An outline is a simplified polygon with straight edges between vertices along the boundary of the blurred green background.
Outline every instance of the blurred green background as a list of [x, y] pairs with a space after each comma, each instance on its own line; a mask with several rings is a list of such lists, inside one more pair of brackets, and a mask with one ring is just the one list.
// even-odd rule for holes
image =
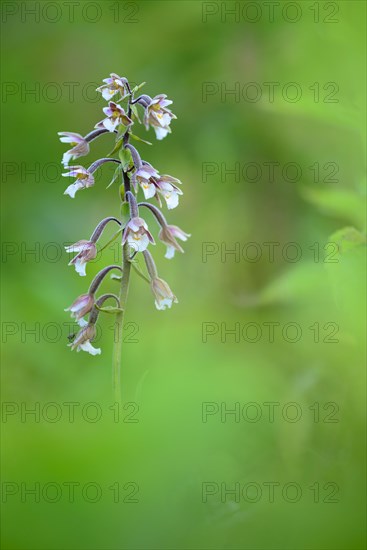
[[[68, 2], [2, 2], [2, 133], [3, 285], [2, 289], [3, 487], [3, 548], [10, 549], [358, 549], [364, 547], [365, 460], [365, 316], [364, 309], [365, 225], [365, 2], [281, 2], [271, 17], [266, 2], [103, 2], [74, 2], [74, 13]], [[136, 83], [145, 81], [144, 94], [166, 93], [173, 102], [172, 134], [161, 142], [136, 124], [133, 132], [153, 142], [153, 147], [138, 144], [142, 156], [162, 172], [181, 178], [184, 192], [178, 209], [168, 212], [168, 220], [192, 234], [183, 254], [168, 262], [161, 242], [152, 250], [161, 276], [170, 283], [180, 302], [167, 312], [155, 310], [149, 286], [134, 275], [128, 300], [126, 336], [135, 333], [124, 345], [122, 368], [123, 411], [117, 423], [111, 403], [112, 318], [100, 318], [102, 355], [73, 354], [67, 346], [69, 317], [63, 310], [86, 289], [92, 276], [102, 267], [117, 260], [115, 246], [87, 268], [87, 278], [79, 278], [69, 266], [62, 245], [88, 238], [99, 219], [120, 213], [117, 184], [106, 190], [113, 171], [105, 166], [92, 189], [78, 193], [74, 201], [62, 194], [69, 182], [61, 176], [61, 157], [66, 148], [58, 140], [57, 131], [88, 132], [102, 117], [103, 100], [93, 91], [113, 71]], [[112, 150], [112, 136], [103, 136], [81, 162], [85, 165]], [[281, 170], [291, 162], [302, 172], [286, 176]], [[259, 101], [251, 101], [250, 81], [261, 91]], [[268, 242], [277, 242], [273, 262], [268, 255]], [[294, 251], [287, 243], [296, 243], [301, 256], [292, 262]], [[256, 242], [259, 259], [253, 262], [254, 250], [243, 247]], [[70, 422], [69, 403], [75, 403], [75, 420]], [[274, 178], [268, 178], [268, 163], [275, 163]], [[269, 96], [268, 82], [276, 82], [274, 97]], [[292, 101], [295, 88], [292, 81], [302, 93], [298, 101]], [[269, 323], [276, 323], [273, 340], [268, 335]], [[264, 483], [275, 483], [274, 499]], [[25, 410], [37, 407], [40, 415], [27, 415]], [[275, 403], [273, 420], [266, 403]], [[116, 283], [106, 281], [103, 288], [113, 290]], [[239, 177], [226, 171], [238, 166]], [[67, 491], [75, 482], [75, 498]], [[297, 342], [292, 330], [302, 329]]]

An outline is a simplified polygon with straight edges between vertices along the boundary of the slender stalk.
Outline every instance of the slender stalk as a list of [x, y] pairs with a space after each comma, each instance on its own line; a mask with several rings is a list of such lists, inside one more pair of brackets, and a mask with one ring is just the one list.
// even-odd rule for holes
[[115, 402], [121, 403], [121, 385], [120, 374], [122, 353], [123, 331], [124, 314], [126, 309], [126, 305], [128, 293], [131, 265], [129, 258], [129, 246], [127, 242], [123, 246], [123, 256], [122, 265], [123, 271], [121, 279], [121, 283], [119, 296], [119, 300], [122, 308], [121, 312], [116, 314], [114, 337], [113, 360], [113, 386]]
[[[131, 270], [131, 266], [129, 254], [129, 246], [127, 242], [122, 247], [122, 273], [119, 296], [120, 306], [123, 310], [116, 314], [115, 323], [112, 368], [113, 387], [115, 402], [121, 404], [121, 378], [120, 374], [121, 370], [122, 348], [123, 338], [123, 326], [129, 287], [130, 274]], [[127, 194], [130, 190], [130, 180], [127, 174], [123, 172], [124, 192], [124, 200], [127, 201]], [[129, 141], [129, 129], [128, 127], [123, 137], [123, 145], [126, 146]], [[130, 95], [128, 105], [128, 118], [132, 115], [131, 103], [134, 98]], [[131, 92], [129, 84], [127, 83], [128, 92]]]

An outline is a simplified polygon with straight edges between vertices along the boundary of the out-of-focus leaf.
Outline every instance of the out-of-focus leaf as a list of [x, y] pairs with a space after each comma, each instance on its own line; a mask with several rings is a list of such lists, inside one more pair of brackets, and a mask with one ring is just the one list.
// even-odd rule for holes
[[304, 188], [301, 192], [302, 196], [308, 201], [316, 206], [323, 212], [329, 215], [351, 222], [359, 227], [364, 228], [366, 223], [365, 208], [365, 197], [362, 196], [354, 192], [346, 190]]
[[335, 301], [343, 316], [344, 330], [347, 330], [358, 338], [363, 338], [365, 333], [365, 311], [366, 289], [365, 281], [366, 273], [366, 237], [353, 227], [346, 227], [330, 236], [330, 242], [338, 243], [338, 253], [335, 262], [326, 264], [328, 276], [333, 292]]

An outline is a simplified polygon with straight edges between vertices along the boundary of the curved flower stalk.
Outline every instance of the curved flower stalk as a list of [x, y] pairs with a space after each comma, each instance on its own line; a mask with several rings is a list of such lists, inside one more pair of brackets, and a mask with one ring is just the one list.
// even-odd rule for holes
[[[82, 239], [65, 248], [67, 252], [76, 253], [69, 263], [79, 275], [86, 276], [86, 265], [97, 257], [97, 244], [109, 224], [113, 221], [119, 228], [101, 250], [120, 236], [122, 251], [122, 265], [110, 265], [102, 269], [94, 278], [87, 292], [81, 295], [66, 309], [80, 326], [79, 332], [70, 338], [69, 346], [74, 350], [82, 350], [94, 355], [100, 354], [101, 350], [91, 345], [96, 336], [96, 324], [100, 313], [115, 314], [115, 336], [113, 356], [113, 382], [116, 400], [120, 401], [120, 372], [123, 322], [128, 293], [131, 268], [135, 269], [150, 285], [156, 308], [161, 311], [179, 302], [167, 283], [159, 277], [156, 265], [149, 250], [156, 242], [143, 215], [148, 209], [159, 225], [158, 239], [166, 246], [165, 258], [172, 259], [176, 251], [184, 252], [177, 239], [185, 242], [190, 235], [175, 225], [169, 225], [161, 210], [163, 199], [168, 211], [177, 208], [182, 192], [180, 188], [181, 181], [173, 176], [163, 174], [141, 157], [136, 148], [130, 143], [130, 139], [143, 140], [132, 133], [132, 126], [141, 122], [138, 111], [142, 110], [142, 120], [146, 129], [152, 128], [159, 141], [171, 133], [170, 123], [177, 117], [167, 108], [172, 102], [163, 94], [153, 96], [141, 95], [135, 99], [134, 95], [143, 85], [131, 89], [128, 79], [112, 73], [97, 90], [108, 103], [103, 109], [104, 118], [95, 124], [94, 129], [84, 136], [74, 132], [59, 132], [61, 142], [70, 144], [71, 148], [64, 153], [62, 161], [66, 171], [62, 176], [75, 178], [74, 182], [66, 188], [65, 194], [74, 199], [77, 192], [95, 186], [94, 172], [105, 163], [110, 162], [117, 164], [115, 174], [109, 187], [120, 177], [121, 181], [118, 191], [121, 203], [121, 218], [110, 216], [100, 221], [89, 239]], [[115, 139], [113, 150], [107, 157], [96, 160], [87, 168], [80, 165], [68, 166], [69, 162], [90, 154], [91, 143], [105, 134], [113, 135]], [[96, 298], [96, 294], [105, 277], [113, 270], [120, 270], [119, 285], [119, 295], [108, 293]], [[148, 277], [140, 270], [135, 256], [143, 253]], [[103, 306], [106, 299], [113, 299], [116, 306]], [[157, 201], [159, 207], [146, 201], [150, 199]], [[141, 202], [137, 202], [140, 194], [145, 199]]]

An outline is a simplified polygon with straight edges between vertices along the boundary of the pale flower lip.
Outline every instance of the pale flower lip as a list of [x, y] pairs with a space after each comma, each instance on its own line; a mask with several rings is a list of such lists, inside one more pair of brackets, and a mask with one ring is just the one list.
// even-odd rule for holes
[[86, 351], [92, 355], [97, 355], [101, 354], [101, 348], [95, 348], [91, 345], [91, 341], [93, 341], [96, 335], [96, 330], [94, 325], [88, 324], [81, 328], [81, 329], [76, 336], [74, 341], [67, 345], [71, 347], [71, 350], [75, 350], [75, 348], [78, 353], [80, 350]]
[[119, 76], [115, 73], [110, 73], [110, 77], [102, 80], [105, 84], [97, 88], [96, 91], [101, 92], [103, 98], [108, 101], [117, 93], [120, 92], [121, 94], [121, 99], [124, 99], [129, 94], [128, 89], [126, 85], [126, 79]]
[[64, 153], [62, 163], [66, 168], [68, 165], [70, 160], [74, 160], [80, 157], [87, 156], [90, 150], [89, 144], [84, 137], [77, 133], [69, 132], [57, 132], [60, 137], [60, 141], [64, 143], [70, 143], [74, 146], [71, 149]]
[[151, 288], [153, 293], [155, 297], [155, 305], [158, 310], [163, 310], [167, 308], [171, 308], [173, 303], [179, 303], [176, 297], [173, 293], [168, 284], [162, 279], [157, 277], [152, 279], [151, 284]]
[[103, 111], [106, 116], [106, 118], [96, 124], [94, 128], [104, 128], [113, 133], [119, 125], [122, 124], [125, 126], [129, 126], [134, 123], [128, 116], [123, 108], [119, 105], [112, 101], [110, 101], [108, 107], [104, 107]]
[[90, 187], [94, 185], [94, 178], [92, 174], [88, 170], [81, 166], [74, 166], [69, 168], [69, 172], [63, 173], [62, 176], [65, 177], [75, 177], [77, 178], [75, 182], [69, 186], [67, 188], [64, 193], [68, 195], [72, 198], [74, 198], [77, 191], [86, 188]]
[[135, 252], [142, 252], [147, 249], [147, 248], [150, 243], [155, 244], [154, 238], [152, 236], [144, 219], [137, 217], [135, 217], [130, 219], [125, 228], [122, 239], [122, 244], [128, 243]]
[[91, 241], [81, 240], [76, 243], [70, 246], [65, 247], [66, 252], [77, 252], [77, 255], [70, 261], [68, 265], [74, 265], [77, 273], [82, 276], [86, 276], [86, 263], [92, 260], [96, 257], [97, 253], [97, 249], [95, 243]]

